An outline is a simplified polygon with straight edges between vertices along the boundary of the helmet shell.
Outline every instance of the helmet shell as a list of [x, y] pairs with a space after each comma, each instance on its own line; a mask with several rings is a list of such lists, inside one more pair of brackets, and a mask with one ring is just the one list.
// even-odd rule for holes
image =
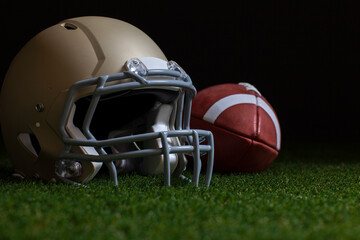
[[[39, 33], [25, 45], [12, 61], [5, 78], [0, 95], [0, 118], [4, 142], [16, 172], [24, 177], [36, 176], [46, 180], [56, 179], [55, 168], [55, 163], [64, 146], [59, 133], [59, 119], [68, 89], [76, 82], [94, 77], [122, 72], [126, 61], [131, 58], [148, 57], [154, 57], [167, 60], [164, 54], [154, 41], [139, 29], [125, 22], [111, 18], [88, 16], [65, 20]], [[21, 138], [25, 135], [30, 134], [36, 138], [41, 148], [40, 152], [35, 154], [28, 146], [30, 138]], [[80, 94], [84, 96], [90, 92], [84, 91]]]

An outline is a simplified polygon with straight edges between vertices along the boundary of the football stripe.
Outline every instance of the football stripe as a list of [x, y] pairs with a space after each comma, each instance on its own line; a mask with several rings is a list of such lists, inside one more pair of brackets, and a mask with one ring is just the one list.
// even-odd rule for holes
[[243, 104], [247, 103], [252, 104], [256, 104], [256, 98], [254, 95], [248, 94], [235, 94], [223, 98], [214, 103], [207, 111], [203, 117], [204, 120], [210, 122], [210, 123], [214, 123], [221, 113], [227, 109], [235, 105], [239, 104]]
[[276, 147], [278, 151], [280, 148], [280, 128], [278, 120], [274, 112], [270, 106], [264, 101], [260, 98], [250, 94], [235, 94], [223, 98], [214, 103], [207, 111], [203, 117], [204, 120], [213, 124], [215, 123], [216, 119], [220, 116], [222, 112], [231, 107], [238, 104], [253, 104], [257, 105], [263, 109], [269, 115], [273, 122], [275, 127], [277, 144]]
[[274, 112], [270, 106], [262, 99], [261, 98], [257, 98], [258, 102], [258, 106], [260, 107], [269, 115], [273, 122], [275, 127], [276, 133], [277, 147], [276, 145], [277, 150], [280, 150], [280, 140], [281, 142], [280, 135], [281, 137], [280, 129], [280, 125], [276, 116]]

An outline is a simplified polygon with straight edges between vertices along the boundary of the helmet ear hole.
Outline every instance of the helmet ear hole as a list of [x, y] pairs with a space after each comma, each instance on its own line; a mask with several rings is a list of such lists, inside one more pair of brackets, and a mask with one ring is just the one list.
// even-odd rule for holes
[[28, 133], [21, 133], [18, 135], [18, 139], [21, 144], [29, 151], [34, 155], [37, 157], [39, 156], [41, 149], [39, 142], [34, 134]]

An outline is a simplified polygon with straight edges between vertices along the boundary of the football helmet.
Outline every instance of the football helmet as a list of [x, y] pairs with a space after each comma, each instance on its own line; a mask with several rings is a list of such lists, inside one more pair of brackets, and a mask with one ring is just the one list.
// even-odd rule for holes
[[89, 16], [65, 20], [39, 33], [24, 46], [11, 63], [2, 87], [0, 102], [0, 118], [4, 142], [14, 167], [15, 175], [22, 178], [35, 177], [54, 182], [61, 180], [70, 183], [85, 183], [93, 179], [103, 165], [109, 169], [110, 178], [117, 184], [117, 174], [133, 171], [145, 175], [165, 173], [165, 185], [170, 185], [170, 174], [185, 178], [182, 174], [187, 164], [186, 155], [192, 156], [194, 160], [192, 182], [198, 187], [201, 165], [200, 156], [207, 153], [208, 160], [204, 185], [209, 186], [212, 173], [214, 148], [212, 132], [201, 130], [193, 130], [189, 128], [191, 105], [191, 101], [197, 92], [190, 78], [176, 62], [167, 60], [160, 48], [141, 30], [125, 22], [110, 18]]

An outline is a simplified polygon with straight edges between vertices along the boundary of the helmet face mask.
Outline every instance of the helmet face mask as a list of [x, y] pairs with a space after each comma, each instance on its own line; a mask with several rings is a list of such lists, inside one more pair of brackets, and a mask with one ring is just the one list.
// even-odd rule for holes
[[[59, 161], [72, 161], [76, 166], [80, 162], [104, 162], [109, 169], [113, 180], [116, 184], [116, 168], [113, 161], [133, 161], [130, 159], [144, 158], [143, 163], [133, 164], [138, 165], [139, 171], [148, 174], [155, 174], [160, 172], [155, 167], [165, 172], [165, 183], [170, 186], [170, 172], [174, 171], [177, 166], [171, 168], [171, 162], [176, 162], [174, 158], [184, 162], [184, 153], [194, 155], [212, 151], [211, 145], [199, 145], [199, 137], [205, 137], [209, 143], [213, 142], [211, 133], [200, 130], [190, 130], [189, 123], [191, 101], [196, 91], [189, 77], [184, 73], [177, 70], [161, 69], [146, 70], [142, 77], [135, 68], [121, 73], [80, 81], [73, 85], [68, 92], [60, 120], [60, 130], [65, 147], [59, 158]], [[111, 134], [115, 137], [99, 141], [90, 130], [90, 126], [98, 105], [102, 96], [119, 92], [121, 97], [131, 96], [130, 92], [134, 92], [141, 91], [147, 90], [155, 93], [158, 87], [164, 101], [177, 97], [170, 104], [157, 102], [151, 112], [157, 112], [156, 118], [167, 118], [167, 120], [157, 122], [155, 119], [155, 124], [150, 126], [152, 130], [142, 133], [136, 133], [138, 126], [125, 128], [125, 130], [131, 130], [124, 136]], [[75, 101], [76, 92], [81, 88], [85, 88], [96, 85], [91, 97], [82, 125], [82, 133], [85, 139], [74, 139], [75, 133], [73, 133], [75, 126], [69, 127], [68, 123], [73, 121], [70, 113]], [[110, 147], [117, 149], [122, 146], [129, 144], [135, 146], [131, 151], [115, 151], [109, 152], [104, 149]], [[86, 148], [87, 155], [70, 151], [72, 147]], [[212, 171], [208, 171], [205, 185], [209, 185]], [[153, 146], [158, 148], [143, 148], [138, 147], [140, 141], [145, 146]], [[200, 177], [195, 173], [193, 180], [197, 186]], [[194, 164], [196, 173], [200, 172], [201, 164]], [[57, 174], [62, 178], [70, 173], [63, 173], [58, 169]], [[184, 170], [186, 163], [183, 163], [178, 171], [178, 175]], [[173, 92], [164, 97], [164, 92], [167, 88]], [[166, 62], [160, 59], [151, 58], [153, 62]], [[120, 84], [105, 85], [114, 81], [120, 81]], [[211, 164], [211, 152], [209, 158], [209, 167]], [[125, 82], [121, 81], [128, 78], [132, 80]], [[132, 119], [131, 123], [135, 122], [139, 119]], [[169, 121], [172, 115], [174, 121]], [[146, 80], [149, 76], [153, 80]], [[175, 154], [181, 155], [175, 158]], [[65, 164], [57, 164], [61, 167]], [[140, 59], [135, 60], [142, 63]], [[158, 129], [154, 129], [157, 124]]]
[[[170, 174], [180, 176], [185, 169], [187, 162], [185, 154], [192, 155], [194, 163], [193, 182], [198, 185], [201, 166], [200, 154], [208, 153], [208, 158], [205, 185], [210, 185], [213, 162], [213, 138], [211, 132], [190, 129], [190, 122], [191, 101], [196, 92], [189, 76], [173, 61], [168, 62], [161, 56], [161, 52], [156, 54], [144, 55], [159, 50], [155, 48], [144, 54], [136, 54], [127, 59], [120, 71], [104, 71], [107, 75], [100, 75], [84, 80], [67, 81], [68, 79], [59, 80], [61, 85], [65, 82], [72, 82], [64, 87], [60, 87], [54, 100], [45, 103], [39, 99], [35, 105], [36, 117], [45, 116], [43, 121], [29, 117], [24, 125], [30, 126], [30, 130], [4, 131], [4, 140], [14, 164], [15, 171], [23, 177], [30, 177], [35, 176], [49, 180], [59, 179], [71, 183], [85, 183], [91, 180], [104, 164], [109, 170], [110, 178], [117, 184], [117, 173], [124, 173], [134, 171], [146, 175], [163, 173], [165, 177], [165, 185], [170, 185]], [[13, 140], [7, 141], [10, 135], [12, 139], [15, 131], [19, 135], [14, 137], [32, 154], [33, 160], [24, 162], [16, 158], [17, 154], [10, 151], [17, 148], [12, 146]], [[117, 20], [95, 17], [87, 17], [83, 23], [81, 18], [68, 21], [75, 27], [90, 29], [93, 23], [99, 20], [116, 25], [113, 21], [124, 23]], [[2, 94], [1, 105], [2, 116], [11, 111], [2, 104], [9, 99], [9, 94]], [[9, 127], [10, 114], [1, 121], [2, 129]], [[104, 64], [96, 67], [99, 73], [108, 65]], [[207, 144], [201, 144], [199, 139], [207, 139]], [[34, 141], [38, 141], [38, 150], [35, 146]], [[10, 72], [6, 78], [13, 78]], [[4, 86], [10, 81], [6, 79]], [[9, 90], [8, 86], [2, 89]]]

